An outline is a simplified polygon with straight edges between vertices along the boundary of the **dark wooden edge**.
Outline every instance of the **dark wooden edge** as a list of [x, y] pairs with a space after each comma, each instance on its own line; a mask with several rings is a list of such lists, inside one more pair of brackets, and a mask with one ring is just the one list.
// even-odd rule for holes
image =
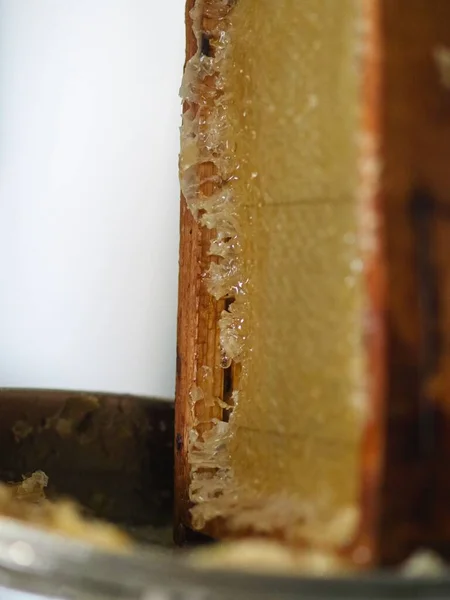
[[[450, 47], [450, 3], [446, 0], [409, 0], [405, 3], [380, 0], [383, 55], [382, 110], [382, 200], [385, 219], [388, 293], [387, 334], [388, 389], [387, 394], [387, 447], [383, 493], [383, 512], [380, 527], [380, 560], [387, 564], [398, 562], [419, 546], [445, 545], [450, 535], [450, 496], [443, 494], [442, 480], [448, 479], [447, 467], [449, 457], [448, 434], [450, 388], [439, 384], [445, 377], [446, 342], [449, 338], [450, 324], [443, 316], [450, 306], [448, 291], [449, 273], [450, 229], [445, 230], [445, 219], [432, 206], [444, 208], [450, 204], [450, 90], [443, 84], [436, 58], [436, 50]], [[417, 204], [427, 205], [434, 214], [428, 224], [426, 213], [417, 214]], [[439, 484], [438, 471], [444, 476]]]

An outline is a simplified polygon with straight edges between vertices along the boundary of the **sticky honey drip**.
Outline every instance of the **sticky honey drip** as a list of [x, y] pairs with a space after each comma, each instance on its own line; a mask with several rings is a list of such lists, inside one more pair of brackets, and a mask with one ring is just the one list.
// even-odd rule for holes
[[[186, 65], [181, 92], [182, 99], [190, 106], [183, 116], [180, 168], [181, 188], [189, 208], [199, 223], [216, 233], [210, 247], [210, 254], [220, 260], [211, 262], [205, 281], [209, 293], [217, 300], [228, 298], [233, 300], [223, 312], [219, 321], [221, 354], [221, 367], [227, 368], [242, 361], [245, 352], [246, 330], [246, 289], [247, 275], [243, 257], [242, 238], [239, 234], [239, 170], [241, 166], [232, 143], [229, 109], [230, 97], [225, 87], [230, 41], [228, 16], [234, 5], [233, 1], [213, 0], [198, 0], [191, 13], [198, 51]], [[189, 458], [191, 469], [190, 499], [194, 505], [192, 513], [194, 527], [200, 529], [222, 511], [215, 506], [218, 498], [223, 498], [225, 489], [233, 484], [233, 473], [227, 448], [232, 429], [232, 407], [222, 399], [205, 397], [200, 381], [212, 376], [211, 366], [204, 366], [197, 378], [199, 385], [192, 387], [190, 401], [194, 425], [190, 432], [189, 445]], [[212, 407], [216, 402], [230, 419], [213, 419], [208, 428], [196, 418], [195, 407], [200, 401]], [[205, 54], [202, 47], [206, 38], [211, 55]], [[238, 389], [232, 393], [233, 406], [237, 405]], [[205, 194], [205, 183], [214, 190], [212, 194]], [[201, 169], [206, 175], [199, 178]], [[205, 30], [205, 23], [209, 23], [209, 29]]]
[[[358, 189], [358, 62], [361, 4], [358, 0], [276, 0], [198, 0], [191, 14], [199, 52], [187, 63], [181, 94], [190, 107], [183, 116], [180, 176], [183, 194], [193, 215], [202, 225], [216, 232], [209, 253], [214, 257], [204, 281], [214, 299], [232, 298], [219, 320], [222, 367], [239, 366], [239, 381], [235, 383], [230, 407], [222, 399], [205, 397], [199, 375], [190, 397], [194, 425], [190, 433], [188, 458], [191, 468], [190, 496], [193, 527], [200, 529], [217, 517], [225, 519], [229, 530], [252, 530], [258, 533], [308, 539], [330, 547], [350, 542], [358, 523], [358, 451], [365, 412], [361, 342], [361, 261], [356, 204]], [[227, 418], [213, 419], [207, 428], [194, 417], [197, 402], [220, 405]], [[290, 353], [282, 342], [293, 343], [293, 329], [303, 341]], [[301, 255], [300, 267], [293, 276], [292, 267]], [[215, 191], [205, 195], [205, 183]], [[266, 70], [267, 60], [277, 63]], [[199, 177], [199, 172], [208, 172], [207, 179]], [[279, 88], [270, 78], [280, 78]]]

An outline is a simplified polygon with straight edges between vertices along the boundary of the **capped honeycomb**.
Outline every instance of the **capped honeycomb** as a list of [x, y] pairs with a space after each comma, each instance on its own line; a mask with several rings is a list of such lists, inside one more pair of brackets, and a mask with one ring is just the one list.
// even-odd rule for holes
[[[215, 364], [199, 364], [189, 400], [192, 418], [188, 451], [192, 527], [203, 530], [219, 518], [229, 532], [251, 531], [295, 540], [306, 539], [329, 548], [351, 543], [359, 526], [360, 450], [367, 409], [363, 344], [363, 241], [361, 237], [361, 159], [364, 143], [359, 110], [362, 84], [359, 66], [364, 45], [363, 3], [358, 0], [198, 0], [191, 13], [199, 49], [186, 66], [182, 92], [187, 108], [183, 118], [180, 178], [187, 205], [200, 224], [211, 231], [210, 264], [203, 280], [210, 296], [225, 305], [217, 321], [219, 353]], [[212, 397], [208, 381], [219, 368], [225, 369], [231, 381], [231, 394]], [[205, 421], [203, 406], [215, 407], [217, 416]]]

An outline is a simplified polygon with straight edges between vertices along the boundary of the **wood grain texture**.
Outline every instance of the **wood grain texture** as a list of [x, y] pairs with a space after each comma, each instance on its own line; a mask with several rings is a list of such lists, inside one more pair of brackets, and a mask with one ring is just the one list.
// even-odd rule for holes
[[[206, 395], [221, 397], [223, 385], [223, 370], [215, 368], [219, 362], [218, 323], [219, 316], [224, 307], [224, 301], [215, 301], [208, 292], [204, 280], [204, 276], [212, 259], [208, 253], [213, 232], [199, 226], [187, 206], [185, 198], [181, 197], [178, 319], [175, 418], [175, 517], [174, 534], [176, 542], [181, 544], [186, 541], [186, 525], [190, 523], [189, 507], [189, 493], [190, 471], [187, 454], [189, 433], [193, 425], [193, 416], [190, 403], [190, 395], [196, 384], [202, 366], [212, 369], [212, 376], [206, 381], [202, 381], [202, 389]], [[188, 0], [186, 6], [186, 62], [197, 52], [197, 41], [193, 32], [191, 14], [195, 0]], [[206, 421], [223, 415], [219, 411], [197, 402], [195, 417], [200, 421]], [[198, 170], [198, 177], [202, 179], [211, 175], [211, 165], [203, 164]], [[213, 190], [210, 182], [201, 188], [205, 195], [211, 194]]]

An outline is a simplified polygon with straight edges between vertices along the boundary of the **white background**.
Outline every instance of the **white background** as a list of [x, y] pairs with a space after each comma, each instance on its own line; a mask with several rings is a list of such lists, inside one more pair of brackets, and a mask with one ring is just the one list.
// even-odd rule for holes
[[138, 393], [173, 398], [174, 389], [176, 306], [179, 202], [177, 172], [180, 103], [178, 97], [184, 54], [184, 0], [0, 0], [0, 386], [50, 387]]

